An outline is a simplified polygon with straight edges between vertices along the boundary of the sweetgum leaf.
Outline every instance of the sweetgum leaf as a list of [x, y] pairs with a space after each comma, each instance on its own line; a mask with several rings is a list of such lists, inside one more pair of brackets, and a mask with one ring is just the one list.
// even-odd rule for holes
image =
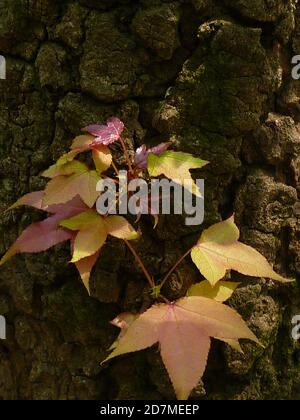
[[42, 177], [43, 176], [47, 178], [54, 178], [58, 176], [66, 176], [71, 175], [75, 173], [85, 172], [87, 170], [87, 166], [83, 163], [79, 161], [74, 160], [69, 162], [69, 161], [65, 162], [65, 161], [60, 159], [57, 163], [53, 165], [48, 169], [42, 173]]
[[39, 210], [44, 210], [48, 207], [43, 206], [44, 191], [38, 191], [36, 192], [28, 193], [15, 202], [13, 205], [9, 207], [6, 211], [12, 210], [23, 205], [28, 206], [35, 208]]
[[108, 119], [107, 125], [91, 125], [84, 128], [81, 130], [92, 134], [95, 138], [93, 144], [97, 145], [101, 145], [101, 144], [106, 146], [111, 144], [119, 140], [122, 133], [124, 129], [124, 125], [122, 121], [115, 117]]
[[240, 283], [234, 282], [222, 281], [218, 282], [214, 287], [206, 280], [199, 283], [192, 285], [187, 292], [187, 296], [200, 296], [210, 298], [222, 303], [228, 300], [232, 295]]
[[[242, 354], [244, 354], [244, 352], [238, 340], [224, 339], [219, 339], [229, 345], [231, 347], [238, 352]], [[217, 337], [214, 338], [218, 339]]]
[[136, 231], [135, 230], [125, 218], [120, 216], [110, 216], [106, 218], [105, 217], [104, 221], [107, 231], [110, 235], [120, 239], [133, 240], [137, 240], [140, 236], [140, 234]]
[[170, 151], [167, 151], [159, 155], [157, 155], [150, 153], [148, 157], [148, 171], [150, 175], [154, 177], [164, 175], [168, 178], [182, 185], [185, 185], [190, 192], [200, 197], [202, 196], [196, 184], [193, 180], [190, 171], [192, 169], [199, 169], [209, 163], [187, 153]]
[[100, 174], [106, 171], [111, 166], [113, 158], [111, 153], [108, 147], [104, 146], [100, 146], [97, 148], [93, 149], [93, 160], [96, 168], [99, 174]]
[[113, 344], [110, 346], [109, 351], [110, 351], [114, 350], [117, 346], [119, 341], [125, 334], [130, 325], [137, 319], [139, 315], [127, 312], [120, 314], [110, 322], [113, 325], [121, 329], [121, 331], [119, 335]]
[[78, 193], [86, 205], [91, 208], [95, 203], [100, 194], [96, 189], [97, 185], [101, 178], [96, 171], [90, 171], [86, 165], [82, 164], [83, 166], [78, 167], [72, 175], [68, 176], [57, 176], [48, 183], [46, 189], [43, 204], [46, 205], [62, 204], [67, 202], [76, 196]]
[[90, 210], [91, 211], [84, 212], [70, 219], [61, 221], [60, 226], [61, 226], [73, 231], [78, 231], [74, 244], [73, 257], [71, 262], [75, 263], [85, 258], [93, 255], [101, 249], [107, 238], [107, 231], [104, 222], [104, 218], [99, 215], [94, 211]]
[[192, 259], [202, 274], [213, 286], [225, 276], [227, 270], [231, 269], [245, 275], [257, 277], [264, 277], [283, 282], [287, 282], [292, 281], [286, 279], [274, 272], [266, 259], [257, 251], [251, 247], [244, 244], [238, 241], [239, 237], [239, 231], [234, 222], [234, 216], [227, 220], [217, 224], [204, 231], [200, 239], [197, 244], [193, 249], [191, 253]]
[[[43, 221], [35, 223], [26, 228], [20, 236], [3, 257], [0, 262], [0, 266], [7, 262], [10, 258], [19, 253], [36, 253], [48, 250], [49, 248], [72, 238], [72, 232], [62, 229], [58, 225], [63, 218], [71, 217], [80, 212], [83, 212], [86, 208], [83, 202], [77, 197], [70, 202], [65, 204], [63, 207], [59, 206], [54, 206], [46, 210], [55, 214]], [[39, 208], [42, 196], [39, 191], [37, 194], [33, 193], [29, 194], [21, 199], [21, 204], [33, 205], [34, 207]]]
[[82, 213], [70, 219], [62, 220], [60, 224], [63, 227], [73, 231], [78, 231], [74, 244], [74, 248], [73, 257], [71, 262], [75, 263], [98, 252], [104, 244], [108, 235], [114, 236], [120, 239], [132, 240], [137, 239], [139, 235], [126, 220], [126, 219], [120, 216], [110, 216], [105, 218], [99, 215], [96, 211], [91, 210]]
[[233, 309], [213, 300], [201, 297], [188, 297], [171, 304], [156, 304], [137, 318], [128, 328], [123, 337], [119, 339], [117, 346], [105, 361], [120, 355], [145, 349], [156, 343], [160, 343], [160, 353], [174, 387], [178, 399], [187, 399], [190, 393], [202, 377], [206, 367], [211, 338], [216, 337], [220, 340], [231, 340], [236, 341], [243, 338], [252, 340], [258, 343], [257, 339], [239, 315]]
[[71, 148], [73, 151], [77, 151], [79, 154], [79, 151], [89, 150], [94, 140], [94, 137], [91, 135], [79, 135], [81, 136], [77, 136], [73, 141]]
[[1, 260], [0, 262], [0, 266], [7, 262], [10, 258], [19, 253], [37, 253], [45, 251], [54, 246], [67, 240], [71, 239], [71, 233], [58, 228], [57, 227], [60, 217], [56, 215], [40, 222], [35, 223], [26, 228], [17, 240], [7, 252]]
[[148, 157], [150, 153], [154, 154], [155, 155], [159, 155], [167, 150], [172, 144], [172, 142], [168, 142], [166, 143], [162, 143], [157, 146], [155, 146], [151, 148], [146, 148], [148, 147], [144, 144], [137, 149], [135, 153], [134, 162], [135, 162], [135, 166], [140, 169], [146, 169], [148, 166]]
[[93, 255], [82, 259], [75, 263], [77, 269], [79, 273], [83, 283], [87, 290], [90, 295], [90, 292], [89, 283], [92, 270], [98, 259], [100, 254], [99, 250], [98, 252], [97, 252]]

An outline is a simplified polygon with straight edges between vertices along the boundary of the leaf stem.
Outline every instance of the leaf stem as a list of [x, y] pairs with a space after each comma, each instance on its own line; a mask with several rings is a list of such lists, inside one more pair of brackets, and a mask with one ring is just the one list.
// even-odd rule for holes
[[163, 286], [169, 278], [177, 268], [191, 252], [193, 248], [192, 246], [184, 255], [183, 254], [180, 258], [176, 263], [170, 270], [166, 275], [160, 284], [160, 288], [164, 287]]
[[140, 257], [133, 247], [129, 241], [125, 239], [124, 241], [131, 252], [140, 266], [144, 274], [147, 279], [149, 284], [151, 287], [152, 289], [155, 285], [153, 279], [149, 273]]
[[117, 175], [119, 174], [119, 171], [115, 163], [112, 161], [112, 166]]
[[120, 139], [119, 139], [124, 152], [124, 154], [129, 170], [131, 174], [133, 173], [133, 169], [131, 163], [128, 152], [127, 147], [123, 139], [122, 138], [121, 136]]

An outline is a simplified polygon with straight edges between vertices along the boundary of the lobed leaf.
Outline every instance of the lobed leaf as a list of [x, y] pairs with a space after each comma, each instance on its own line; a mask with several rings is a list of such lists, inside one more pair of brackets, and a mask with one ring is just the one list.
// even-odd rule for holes
[[291, 282], [286, 279], [274, 272], [274, 271], [264, 256], [254, 249], [238, 241], [239, 237], [239, 231], [234, 222], [234, 216], [227, 220], [217, 224], [204, 231], [196, 246], [192, 250], [191, 255], [192, 259], [201, 273], [213, 286], [225, 276], [227, 270], [234, 270], [242, 274], [257, 277], [264, 277], [283, 282]]
[[60, 159], [57, 163], [53, 165], [48, 169], [42, 173], [42, 177], [43, 176], [47, 178], [54, 178], [58, 176], [67, 176], [71, 175], [75, 173], [83, 173], [88, 169], [86, 165], [83, 163], [79, 161], [74, 160], [69, 162], [69, 161], [62, 160]]
[[62, 220], [59, 225], [73, 231], [78, 231], [74, 244], [73, 257], [71, 262], [75, 263], [98, 252], [104, 244], [108, 235], [114, 236], [120, 239], [132, 240], [136, 239], [140, 236], [127, 221], [126, 219], [120, 216], [108, 216], [106, 219], [95, 211], [91, 210], [82, 213], [70, 219]]
[[96, 171], [91, 171], [85, 166], [80, 168], [73, 175], [67, 176], [57, 176], [49, 182], [45, 190], [44, 205], [62, 204], [67, 202], [78, 194], [88, 207], [92, 208], [100, 194], [97, 190], [97, 185], [101, 178]]
[[192, 285], [187, 292], [187, 296], [200, 296], [212, 299], [222, 303], [228, 300], [232, 295], [240, 283], [234, 282], [222, 281], [218, 282], [214, 287], [206, 280], [199, 283]]
[[169, 151], [167, 151], [159, 155], [157, 155], [150, 153], [148, 157], [148, 171], [150, 175], [154, 177], [164, 175], [168, 178], [184, 186], [193, 194], [201, 197], [202, 195], [192, 177], [190, 171], [192, 169], [198, 169], [204, 167], [208, 162], [195, 157], [188, 153]]
[[197, 385], [205, 370], [210, 346], [210, 339], [215, 337], [225, 341], [231, 340], [235, 342], [242, 338], [253, 340], [258, 343], [257, 339], [242, 319], [233, 309], [213, 300], [201, 297], [188, 297], [171, 304], [161, 304], [155, 305], [137, 318], [128, 328], [124, 335], [119, 339], [117, 346], [105, 361], [120, 355], [145, 349], [156, 343], [160, 343], [160, 353], [174, 387], [178, 399], [187, 399], [193, 388]]
[[82, 201], [78, 196], [69, 202], [62, 206], [52, 206], [43, 208], [42, 205], [43, 192], [29, 193], [12, 206], [13, 209], [19, 205], [30, 205], [34, 207], [55, 214], [43, 221], [35, 223], [26, 228], [13, 245], [9, 249], [0, 261], [0, 266], [7, 262], [10, 258], [19, 253], [36, 253], [48, 250], [51, 247], [67, 240], [72, 239], [72, 232], [62, 229], [58, 226], [60, 221], [65, 218], [71, 217], [87, 209]]
[[124, 129], [124, 123], [119, 119], [115, 117], [108, 119], [108, 120], [106, 125], [91, 125], [84, 128], [81, 130], [92, 134], [95, 138], [93, 142], [96, 145], [101, 145], [101, 144], [106, 146], [111, 144], [119, 140], [122, 133]]
[[148, 157], [150, 153], [154, 154], [155, 155], [159, 155], [164, 152], [171, 146], [173, 142], [169, 142], [165, 143], [162, 143], [157, 146], [155, 146], [151, 148], [146, 148], [148, 147], [144, 144], [137, 149], [135, 153], [134, 162], [135, 162], [135, 166], [140, 169], [146, 169], [148, 166]]
[[93, 149], [93, 160], [96, 168], [99, 174], [100, 174], [106, 171], [111, 165], [113, 160], [112, 155], [108, 147], [104, 146], [100, 146], [97, 148]]

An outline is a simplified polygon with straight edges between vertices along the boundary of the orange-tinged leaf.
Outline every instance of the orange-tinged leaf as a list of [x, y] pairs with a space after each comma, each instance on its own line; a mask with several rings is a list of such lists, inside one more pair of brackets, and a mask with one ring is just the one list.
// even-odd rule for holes
[[233, 217], [223, 222], [217, 224], [204, 231], [200, 239], [197, 244], [193, 249], [191, 253], [192, 259], [202, 274], [213, 286], [225, 276], [227, 270], [231, 269], [237, 271], [242, 274], [257, 277], [264, 277], [283, 282], [287, 282], [292, 281], [286, 279], [274, 272], [274, 271], [264, 256], [254, 249], [238, 241], [239, 237], [239, 232], [237, 227], [234, 222], [234, 218]]
[[140, 235], [130, 224], [124, 217], [118, 216], [110, 216], [106, 218], [105, 219], [105, 223], [107, 230], [107, 231], [110, 235], [120, 239], [133, 240], [137, 239], [141, 236]]
[[99, 257], [100, 253], [99, 251], [95, 253], [95, 254], [80, 260], [75, 263], [77, 269], [79, 273], [83, 283], [87, 290], [90, 295], [90, 291], [89, 284], [91, 272]]
[[232, 295], [240, 283], [234, 282], [222, 281], [218, 282], [214, 287], [206, 280], [199, 283], [192, 285], [187, 292], [187, 296], [200, 296], [210, 298], [222, 303], [229, 299]]
[[78, 135], [74, 140], [71, 147], [72, 150], [76, 150], [79, 149], [83, 151], [89, 149], [94, 140], [94, 137], [90, 135]]
[[195, 157], [188, 153], [169, 151], [167, 151], [157, 155], [150, 153], [148, 157], [148, 171], [150, 175], [154, 177], [164, 175], [168, 178], [184, 186], [193, 194], [202, 197], [201, 193], [192, 178], [190, 171], [192, 169], [198, 169], [208, 164], [208, 162]]
[[15, 202], [12, 206], [9, 207], [6, 211], [12, 210], [23, 205], [29, 206], [40, 210], [45, 210], [45, 208], [43, 205], [44, 191], [38, 191], [36, 192], [28, 193]]
[[101, 179], [97, 172], [86, 169], [85, 172], [81, 171], [69, 176], [57, 176], [49, 182], [45, 190], [44, 205], [63, 204], [70, 200], [78, 194], [79, 194], [86, 205], [91, 208], [93, 207], [100, 193], [96, 189], [98, 183]]
[[100, 174], [106, 171], [111, 166], [112, 162], [112, 155], [108, 147], [106, 146], [99, 146], [97, 149], [93, 149], [93, 153], [92, 151], [94, 163], [98, 173]]
[[[224, 342], [230, 346], [231, 347], [238, 352], [242, 354], [244, 354], [244, 352], [238, 340], [224, 339], [219, 339], [219, 340]], [[218, 337], [214, 337], [217, 339], [218, 339]]]
[[201, 297], [186, 297], [172, 304], [162, 304], [154, 305], [130, 325], [123, 337], [118, 341], [117, 346], [106, 360], [106, 361], [123, 354], [141, 350], [151, 346], [156, 343], [160, 343], [160, 353], [174, 387], [178, 399], [187, 399], [193, 388], [197, 385], [205, 370], [210, 346], [210, 338], [216, 337], [222, 340], [232, 340], [236, 341], [243, 338], [259, 342], [242, 319], [233, 309], [213, 300]]

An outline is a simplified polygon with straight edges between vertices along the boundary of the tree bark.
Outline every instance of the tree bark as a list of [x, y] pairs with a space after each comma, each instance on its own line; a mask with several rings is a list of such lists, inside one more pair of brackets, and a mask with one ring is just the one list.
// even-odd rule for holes
[[[189, 152], [211, 162], [199, 175], [205, 178], [205, 221], [203, 226], [187, 229], [179, 216], [162, 217], [157, 229], [153, 231], [150, 217], [142, 223], [143, 236], [138, 247], [150, 271], [159, 280], [196, 239], [204, 228], [235, 213], [243, 241], [262, 252], [281, 274], [300, 279], [300, 180], [300, 82], [292, 79], [292, 57], [300, 53], [300, 7], [295, 0], [110, 0], [3, 0], [0, 5], [0, 52], [7, 60], [7, 79], [0, 81], [0, 211], [5, 209], [24, 193], [44, 188], [45, 182], [40, 174], [66, 151], [81, 128], [91, 123], [103, 123], [110, 115], [120, 116], [127, 126], [126, 137], [131, 150], [144, 142], [152, 144], [172, 138], [179, 150]], [[104, 366], [99, 366], [119, 331], [108, 322], [120, 312], [141, 310], [150, 304], [149, 290], [141, 272], [126, 249], [116, 241], [110, 241], [91, 278], [92, 297], [88, 296], [76, 272], [68, 263], [70, 256], [66, 245], [59, 246], [43, 254], [18, 256], [0, 270], [0, 313], [7, 319], [7, 340], [0, 340], [0, 399], [159, 399], [176, 398], [156, 348], [119, 358]], [[231, 275], [242, 284], [229, 304], [238, 311], [265, 346], [261, 348], [248, 343], [244, 344], [245, 355], [240, 354], [214, 341], [205, 377], [191, 396], [195, 399], [300, 399], [300, 346], [291, 336], [293, 315], [300, 314], [299, 283], [280, 285], [268, 280]], [[42, 216], [37, 212], [22, 209], [0, 216], [0, 254], [4, 252], [26, 225]], [[188, 259], [173, 276], [165, 293], [171, 298], [182, 296], [190, 284], [199, 280], [199, 274]]]

